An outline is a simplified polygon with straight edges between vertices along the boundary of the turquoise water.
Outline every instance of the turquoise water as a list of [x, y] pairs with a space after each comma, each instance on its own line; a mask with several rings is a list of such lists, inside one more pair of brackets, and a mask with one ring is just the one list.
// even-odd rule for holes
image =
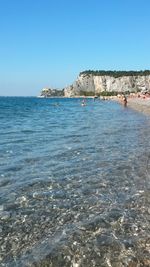
[[71, 266], [75, 267], [82, 266], [111, 266], [115, 267], [132, 266], [149, 266], [149, 246], [150, 230], [149, 226], [150, 218], [149, 198], [150, 172], [150, 118], [112, 101], [104, 101], [88, 99], [86, 107], [81, 106], [81, 99], [53, 99], [1, 97], [0, 102], [0, 248], [0, 266]]

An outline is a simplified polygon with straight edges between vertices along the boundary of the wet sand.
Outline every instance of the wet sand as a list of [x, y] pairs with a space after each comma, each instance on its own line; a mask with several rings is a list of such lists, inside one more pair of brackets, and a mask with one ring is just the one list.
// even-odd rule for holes
[[144, 98], [146, 99], [136, 97], [134, 98], [130, 98], [129, 96], [128, 101], [128, 102], [127, 106], [137, 111], [142, 112], [147, 115], [150, 115], [150, 98]]

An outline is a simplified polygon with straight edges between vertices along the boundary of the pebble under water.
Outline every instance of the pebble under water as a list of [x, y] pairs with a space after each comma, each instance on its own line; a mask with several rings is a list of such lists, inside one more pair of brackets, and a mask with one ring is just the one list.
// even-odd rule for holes
[[113, 101], [104, 101], [88, 99], [86, 106], [81, 107], [81, 99], [49, 99], [27, 98], [9, 98], [0, 97], [0, 104], [0, 246], [0, 266], [4, 267], [99, 267], [150, 267], [150, 261], [150, 137], [150, 117], [124, 107]]

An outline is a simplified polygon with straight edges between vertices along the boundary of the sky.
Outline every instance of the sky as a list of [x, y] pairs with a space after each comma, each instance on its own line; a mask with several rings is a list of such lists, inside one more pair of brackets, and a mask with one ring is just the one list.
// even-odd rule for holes
[[0, 0], [0, 96], [34, 96], [39, 95], [40, 91], [43, 87], [57, 88], [61, 89], [73, 83], [81, 71], [88, 70], [139, 70], [150, 69], [150, 0], [49, 0]]

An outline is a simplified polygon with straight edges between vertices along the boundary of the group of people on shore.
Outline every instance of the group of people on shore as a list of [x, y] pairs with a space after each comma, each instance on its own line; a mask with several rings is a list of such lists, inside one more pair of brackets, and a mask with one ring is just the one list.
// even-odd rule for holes
[[[143, 92], [145, 93], [141, 92], [139, 93], [131, 93], [128, 95], [128, 99], [140, 98], [141, 99], [150, 99], [150, 92]], [[116, 96], [119, 98], [120, 102], [124, 104], [124, 106], [128, 106], [127, 105], [128, 100], [127, 102], [127, 96], [124, 94]]]

